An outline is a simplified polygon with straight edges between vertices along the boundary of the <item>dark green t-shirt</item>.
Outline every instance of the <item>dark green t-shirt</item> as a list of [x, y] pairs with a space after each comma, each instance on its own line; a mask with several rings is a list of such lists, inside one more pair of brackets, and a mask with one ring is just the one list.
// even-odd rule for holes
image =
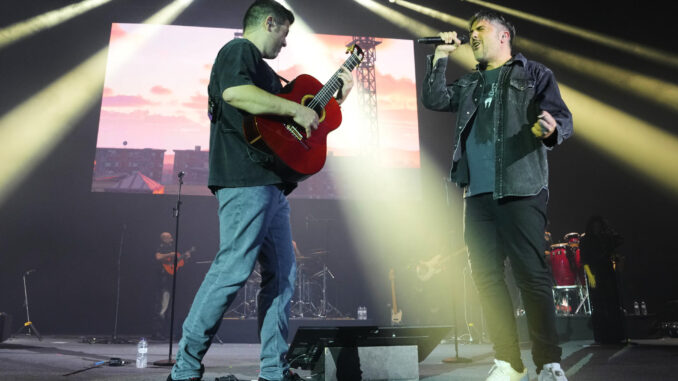
[[211, 119], [208, 186], [212, 191], [225, 187], [241, 187], [278, 184], [288, 194], [297, 184], [284, 182], [273, 170], [273, 159], [272, 155], [252, 147], [245, 139], [243, 129], [243, 118], [247, 113], [232, 106], [223, 101], [222, 94], [226, 88], [244, 85], [253, 85], [274, 94], [279, 93], [282, 87], [278, 76], [264, 60], [258, 48], [247, 39], [234, 39], [226, 44], [219, 52], [212, 68], [208, 90], [209, 101], [213, 106]]
[[480, 72], [482, 77], [480, 96], [478, 107], [473, 123], [472, 128], [466, 141], [466, 153], [468, 158], [469, 174], [469, 184], [466, 188], [465, 195], [467, 197], [483, 193], [490, 193], [494, 191], [495, 181], [495, 152], [493, 128], [494, 124], [494, 111], [500, 68]]

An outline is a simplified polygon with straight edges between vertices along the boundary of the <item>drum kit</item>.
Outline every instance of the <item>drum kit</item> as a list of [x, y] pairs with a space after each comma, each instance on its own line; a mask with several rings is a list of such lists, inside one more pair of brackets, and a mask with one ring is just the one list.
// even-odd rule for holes
[[[342, 317], [346, 316], [327, 300], [328, 292], [328, 280], [336, 278], [323, 259], [330, 253], [325, 250], [317, 250], [304, 257], [298, 253], [295, 257], [297, 265], [297, 271], [295, 285], [295, 289], [291, 303], [290, 314], [290, 319], [325, 319], [329, 317]], [[257, 319], [257, 301], [260, 290], [261, 277], [257, 263], [257, 266], [239, 293], [236, 303], [226, 312], [225, 317], [239, 319]]]
[[[550, 249], [545, 252], [548, 258], [547, 262], [549, 263], [555, 284], [552, 290], [557, 315], [591, 315], [591, 308], [588, 289], [588, 284], [581, 258], [580, 247], [580, 239], [584, 234], [573, 232], [564, 235], [564, 242], [551, 244]], [[550, 233], [546, 232], [544, 237], [550, 242]]]

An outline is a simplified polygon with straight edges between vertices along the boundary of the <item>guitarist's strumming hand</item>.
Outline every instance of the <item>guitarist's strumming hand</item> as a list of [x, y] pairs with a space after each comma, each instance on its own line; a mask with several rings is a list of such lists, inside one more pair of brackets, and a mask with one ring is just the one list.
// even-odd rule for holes
[[313, 129], [318, 129], [319, 119], [318, 114], [312, 109], [303, 105], [294, 103], [299, 107], [296, 107], [293, 119], [295, 123], [304, 128], [306, 133], [306, 137], [309, 138]]

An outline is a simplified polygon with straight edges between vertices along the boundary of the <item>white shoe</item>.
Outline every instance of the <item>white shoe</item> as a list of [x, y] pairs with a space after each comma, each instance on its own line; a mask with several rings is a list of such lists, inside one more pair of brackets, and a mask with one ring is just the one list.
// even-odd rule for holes
[[528, 381], [528, 376], [527, 369], [523, 369], [522, 373], [517, 372], [516, 370], [512, 368], [511, 364], [505, 361], [495, 359], [494, 361], [495, 365], [493, 365], [488, 375], [486, 381]]
[[550, 363], [544, 365], [538, 376], [538, 381], [567, 381], [565, 373], [561, 368], [560, 363]]

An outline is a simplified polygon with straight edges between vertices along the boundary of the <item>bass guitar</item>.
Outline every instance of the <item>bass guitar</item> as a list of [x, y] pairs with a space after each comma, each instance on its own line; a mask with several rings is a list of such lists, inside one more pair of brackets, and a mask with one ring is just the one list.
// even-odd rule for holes
[[389, 278], [391, 282], [392, 302], [391, 321], [392, 325], [399, 325], [402, 321], [402, 310], [398, 310], [396, 298], [395, 287], [395, 274], [394, 269], [390, 269], [389, 274]]
[[[270, 116], [255, 116], [246, 117], [243, 124], [243, 128], [246, 139], [252, 146], [265, 152], [272, 153], [276, 159], [274, 163], [274, 171], [285, 180], [292, 182], [299, 182], [320, 171], [325, 164], [327, 151], [327, 135], [341, 124], [342, 116], [339, 104], [333, 96], [343, 85], [338, 76], [340, 68], [327, 82], [324, 86], [315, 78], [306, 74], [300, 75], [283, 88], [281, 92], [277, 95], [285, 99], [301, 104], [314, 110], [319, 116], [318, 130], [314, 130], [310, 138], [306, 136], [304, 128], [296, 124], [289, 118]], [[347, 52], [351, 54], [342, 66], [351, 71], [357, 67], [363, 58], [363, 51], [358, 45], [352, 45]]]

